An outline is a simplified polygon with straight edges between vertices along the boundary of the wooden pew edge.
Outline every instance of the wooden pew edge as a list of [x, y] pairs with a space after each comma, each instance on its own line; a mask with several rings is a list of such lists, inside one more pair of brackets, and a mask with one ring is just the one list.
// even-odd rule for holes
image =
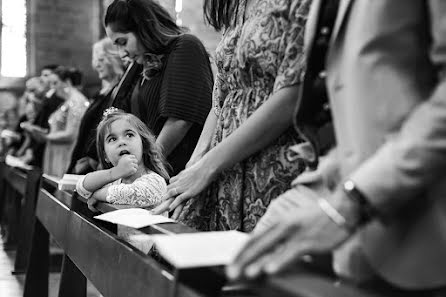
[[[345, 297], [382, 297], [382, 295], [377, 295], [357, 288], [349, 284], [340, 284], [335, 281], [321, 275], [311, 274], [306, 273], [302, 275], [283, 275], [271, 277], [266, 280], [254, 285], [251, 283], [229, 284], [222, 291], [230, 291], [234, 288], [242, 289], [245, 288], [262, 288], [255, 290], [261, 296], [308, 297], [326, 297], [324, 290], [331, 289], [331, 293], [338, 291], [340, 295], [330, 295], [330, 297], [340, 296]], [[178, 223], [162, 224], [142, 228], [147, 234], [175, 234], [187, 232], [197, 232], [197, 231], [182, 224]], [[104, 213], [125, 208], [129, 208], [129, 206], [118, 205], [114, 205], [106, 203], [98, 203], [97, 208], [101, 213]], [[148, 256], [130, 244], [116, 237], [119, 242], [135, 252], [148, 261]], [[48, 184], [55, 186], [57, 189], [57, 181], [52, 177], [48, 176], [44, 176]], [[67, 192], [63, 191], [66, 195], [70, 195], [74, 194], [75, 198], [86, 204], [86, 199], [72, 192]], [[313, 286], [310, 284], [317, 284], [322, 286], [322, 288]], [[89, 223], [101, 229], [93, 222]], [[299, 283], [301, 286], [294, 286]], [[166, 272], [171, 276], [171, 272]]]

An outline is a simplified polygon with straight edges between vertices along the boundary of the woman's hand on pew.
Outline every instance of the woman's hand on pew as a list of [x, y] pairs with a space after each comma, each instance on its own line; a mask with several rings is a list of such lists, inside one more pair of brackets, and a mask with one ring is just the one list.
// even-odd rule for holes
[[159, 214], [165, 211], [173, 212], [172, 218], [175, 219], [181, 214], [185, 204], [189, 199], [194, 198], [210, 184], [214, 178], [217, 172], [214, 167], [205, 160], [205, 158], [202, 158], [194, 164], [180, 172], [180, 173], [170, 179], [170, 183], [167, 188], [167, 192], [165, 201], [161, 205], [154, 209], [154, 214]]
[[[228, 278], [233, 280], [243, 278], [252, 279], [264, 274], [274, 274], [282, 270], [307, 255], [313, 253], [322, 253], [332, 251], [350, 237], [351, 231], [336, 224], [315, 202], [301, 207], [292, 214], [288, 214], [277, 223], [262, 231], [254, 234], [241, 251], [227, 268], [226, 271]], [[335, 194], [332, 201], [335, 208], [341, 210], [348, 220], [350, 213], [355, 216], [353, 207], [348, 198], [343, 197], [335, 198], [343, 194]]]
[[[169, 211], [171, 205], [175, 198], [168, 198], [159, 205], [151, 210], [152, 213], [156, 215], [162, 215], [167, 211]], [[170, 218], [174, 220], [177, 220], [183, 209], [184, 205], [185, 204], [179, 204], [181, 205], [177, 206], [171, 215]]]

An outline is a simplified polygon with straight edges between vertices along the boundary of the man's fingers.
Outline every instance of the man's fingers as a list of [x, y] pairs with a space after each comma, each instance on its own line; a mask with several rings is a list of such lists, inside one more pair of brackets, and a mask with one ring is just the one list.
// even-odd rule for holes
[[287, 224], [278, 224], [268, 229], [264, 232], [258, 234], [251, 239], [245, 246], [240, 253], [234, 260], [232, 265], [228, 269], [228, 277], [235, 279], [240, 277], [240, 276], [246, 268], [249, 265], [259, 259], [272, 252], [275, 246], [284, 240], [289, 237], [292, 229], [291, 225]]
[[258, 277], [262, 274], [263, 274], [265, 269], [264, 268], [270, 261], [271, 254], [264, 254], [257, 259], [252, 263], [246, 267], [243, 273], [245, 278], [249, 279], [253, 279]]
[[182, 211], [184, 207], [184, 204], [180, 204], [179, 206], [175, 208], [173, 215], [170, 217], [174, 220], [177, 220]]
[[295, 241], [289, 241], [283, 245], [275, 251], [268, 260], [270, 260], [265, 264], [264, 269], [265, 273], [270, 274], [274, 274], [282, 270], [286, 267], [298, 260], [301, 256], [305, 255], [308, 251], [305, 243], [300, 244]]
[[171, 198], [166, 200], [159, 205], [150, 211], [154, 214], [157, 215], [159, 215], [163, 213], [168, 210], [170, 205], [174, 199], [175, 198]]

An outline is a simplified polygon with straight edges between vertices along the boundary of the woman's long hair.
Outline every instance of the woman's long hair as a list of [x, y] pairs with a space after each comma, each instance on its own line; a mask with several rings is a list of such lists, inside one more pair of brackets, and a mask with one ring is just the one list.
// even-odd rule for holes
[[159, 4], [153, 0], [114, 0], [107, 9], [104, 21], [104, 27], [110, 26], [114, 32], [128, 33], [133, 32], [150, 54], [163, 54], [170, 42], [180, 35], [184, 33], [184, 29], [178, 26], [168, 12]]
[[234, 21], [238, 17], [235, 15], [238, 9], [237, 9], [240, 4], [240, 0], [205, 0], [203, 6], [204, 14], [206, 19], [210, 25], [214, 27], [217, 31], [221, 31], [223, 29], [234, 25]]
[[106, 162], [106, 157], [104, 145], [105, 138], [111, 127], [112, 123], [118, 120], [126, 120], [136, 131], [140, 135], [142, 142], [142, 157], [144, 166], [148, 169], [158, 174], [168, 181], [169, 177], [167, 168], [167, 164], [164, 157], [156, 143], [155, 137], [141, 120], [133, 114], [127, 113], [118, 110], [114, 110], [105, 115], [104, 117], [97, 127], [97, 137], [96, 141], [98, 157], [101, 164], [104, 169], [108, 169], [113, 167], [112, 163]]

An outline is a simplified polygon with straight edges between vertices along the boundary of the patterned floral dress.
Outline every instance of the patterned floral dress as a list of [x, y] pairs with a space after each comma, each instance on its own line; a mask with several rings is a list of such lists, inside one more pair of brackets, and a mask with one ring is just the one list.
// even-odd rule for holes
[[[311, 0], [255, 0], [251, 9], [245, 13], [246, 1], [242, 0], [236, 15], [235, 25], [226, 29], [223, 38], [216, 51], [216, 62], [218, 70], [213, 96], [213, 106], [218, 118], [212, 146], [215, 146], [239, 127], [273, 94], [283, 88], [301, 83], [304, 69], [303, 42], [304, 27]], [[292, 180], [304, 169], [303, 159], [291, 160], [288, 151], [289, 147], [302, 141], [291, 127], [269, 145], [231, 168], [224, 170], [210, 186], [197, 197], [188, 201], [180, 217], [181, 221], [192, 227], [202, 230], [232, 230], [251, 231], [272, 200], [288, 189]]]

